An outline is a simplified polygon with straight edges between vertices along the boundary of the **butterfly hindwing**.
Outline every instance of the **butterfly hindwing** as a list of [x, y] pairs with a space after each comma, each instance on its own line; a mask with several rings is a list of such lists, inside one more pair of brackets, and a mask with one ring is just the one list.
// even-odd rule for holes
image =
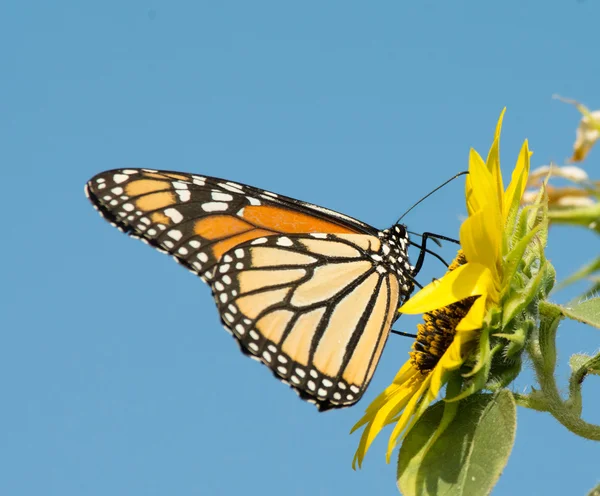
[[383, 243], [377, 237], [358, 234], [328, 234], [317, 233], [310, 235], [275, 235], [247, 242], [226, 253], [216, 268], [211, 286], [223, 322], [238, 341], [245, 352], [259, 359], [272, 370], [277, 377], [291, 385], [304, 398], [314, 401], [321, 410], [351, 405], [359, 400], [367, 387], [386, 341], [399, 304], [407, 295], [409, 283], [384, 265]]

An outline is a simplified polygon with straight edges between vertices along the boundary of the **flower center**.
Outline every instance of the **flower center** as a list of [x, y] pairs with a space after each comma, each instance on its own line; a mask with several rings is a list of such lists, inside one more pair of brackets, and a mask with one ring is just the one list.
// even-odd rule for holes
[[[424, 314], [423, 317], [424, 323], [417, 325], [417, 337], [409, 353], [412, 363], [421, 373], [426, 374], [433, 370], [454, 339], [457, 325], [466, 315], [478, 296], [474, 296]], [[448, 269], [449, 272], [466, 263], [466, 259], [461, 249]]]
[[473, 296], [465, 299], [442, 308], [427, 313], [423, 315], [424, 323], [416, 325], [418, 330], [416, 341], [413, 343], [412, 350], [409, 354], [412, 362], [421, 373], [426, 374], [433, 370], [452, 342], [456, 333], [456, 327], [461, 320], [465, 317], [472, 305], [479, 296]]

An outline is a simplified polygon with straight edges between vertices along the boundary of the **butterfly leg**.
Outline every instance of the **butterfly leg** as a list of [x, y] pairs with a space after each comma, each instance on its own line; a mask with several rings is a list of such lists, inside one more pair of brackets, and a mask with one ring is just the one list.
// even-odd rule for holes
[[438, 258], [443, 261], [438, 255], [429, 251], [426, 247], [427, 239], [438, 240], [443, 240], [452, 242], [457, 244], [461, 244], [458, 240], [448, 237], [428, 232], [422, 233], [422, 244], [420, 247], [420, 251], [419, 256], [417, 262], [413, 271], [413, 276], [417, 275], [421, 269], [424, 261], [425, 254], [430, 253]]
[[390, 332], [401, 336], [413, 338], [417, 338], [417, 335], [403, 332], [394, 330], [392, 329]]

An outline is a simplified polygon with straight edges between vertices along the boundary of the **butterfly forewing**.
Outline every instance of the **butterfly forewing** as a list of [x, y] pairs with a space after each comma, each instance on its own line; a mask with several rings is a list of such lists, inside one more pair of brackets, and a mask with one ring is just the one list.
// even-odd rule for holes
[[183, 173], [137, 169], [121, 169], [100, 173], [86, 184], [86, 192], [92, 203], [107, 220], [123, 231], [169, 254], [210, 284], [224, 325], [235, 337], [243, 351], [266, 364], [279, 379], [291, 385], [303, 398], [316, 403], [321, 410], [352, 405], [362, 396], [374, 372], [399, 306], [412, 291], [412, 272], [407, 253], [408, 236], [402, 225], [383, 232], [348, 216], [317, 206], [248, 186], [220, 179]]
[[373, 230], [369, 226], [336, 212], [251, 187], [215, 178], [180, 173], [133, 169], [121, 169], [101, 173], [86, 184], [86, 192], [94, 205], [107, 220], [134, 237], [138, 237], [159, 249], [170, 253], [181, 263], [208, 281], [211, 277], [214, 266], [226, 251], [245, 241], [278, 233], [321, 232], [352, 233]]

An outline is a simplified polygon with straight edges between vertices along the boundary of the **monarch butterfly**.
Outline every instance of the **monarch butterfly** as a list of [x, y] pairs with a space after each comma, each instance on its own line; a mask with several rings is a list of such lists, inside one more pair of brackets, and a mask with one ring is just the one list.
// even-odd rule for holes
[[210, 285], [222, 322], [238, 343], [242, 351], [269, 367], [277, 378], [294, 388], [302, 398], [316, 404], [319, 410], [350, 406], [361, 398], [372, 377], [400, 306], [414, 289], [414, 276], [421, 266], [424, 244], [416, 266], [411, 266], [408, 259], [409, 238], [405, 226], [397, 223], [383, 232], [353, 218], [328, 209], [256, 188], [216, 178], [185, 173], [142, 169], [119, 169], [99, 173], [86, 184], [85, 191], [93, 206], [115, 227], [170, 255]]

